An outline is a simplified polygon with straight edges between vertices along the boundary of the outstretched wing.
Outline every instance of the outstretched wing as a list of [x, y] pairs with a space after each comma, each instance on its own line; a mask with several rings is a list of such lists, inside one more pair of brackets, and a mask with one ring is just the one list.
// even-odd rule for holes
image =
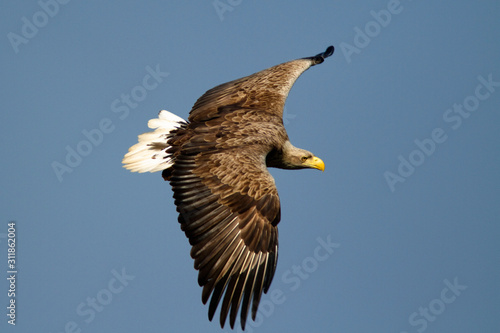
[[246, 77], [225, 83], [215, 87], [209, 90], [197, 100], [190, 113], [188, 121], [205, 121], [217, 114], [218, 110], [222, 107], [233, 105], [234, 103], [239, 102], [246, 108], [265, 110], [282, 119], [284, 104], [290, 90], [297, 79], [302, 73], [312, 66], [323, 63], [324, 59], [332, 55], [334, 51], [333, 46], [329, 46], [325, 51], [314, 56], [294, 60], [283, 63], [258, 72]]
[[267, 292], [275, 272], [278, 252], [278, 234], [277, 225], [280, 219], [280, 203], [274, 180], [267, 170], [264, 151], [268, 148], [271, 136], [265, 133], [283, 133], [280, 126], [267, 121], [235, 123], [234, 119], [239, 117], [266, 118], [259, 113], [246, 110], [231, 110], [230, 115], [213, 119], [205, 123], [190, 123], [185, 133], [180, 133], [178, 138], [182, 140], [189, 136], [189, 140], [183, 144], [181, 150], [176, 157], [170, 180], [173, 190], [181, 226], [192, 246], [191, 256], [195, 259], [194, 267], [199, 270], [198, 283], [203, 286], [202, 297], [203, 304], [211, 298], [209, 309], [209, 319], [212, 319], [219, 304], [221, 303], [220, 323], [223, 327], [228, 315], [233, 328], [241, 304], [241, 327], [245, 327], [246, 319], [251, 305], [254, 321], [262, 292]]

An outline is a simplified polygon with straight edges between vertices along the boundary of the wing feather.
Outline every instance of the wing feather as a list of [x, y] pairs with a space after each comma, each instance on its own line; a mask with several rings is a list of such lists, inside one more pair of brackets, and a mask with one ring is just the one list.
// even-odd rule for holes
[[[215, 285], [209, 307], [209, 319], [212, 320], [219, 303], [227, 287], [228, 283], [235, 274], [242, 255], [246, 252], [243, 242], [240, 240], [234, 253], [235, 254], [229, 262], [228, 260], [225, 266], [224, 265], [223, 276], [219, 275], [217, 280], [215, 281]], [[221, 311], [221, 317], [226, 317]]]
[[[248, 270], [248, 261], [249, 257], [253, 258], [253, 254], [246, 252], [243, 258], [237, 261], [235, 267], [235, 274], [231, 275], [230, 281], [226, 288], [225, 294], [221, 308], [221, 312], [220, 321], [221, 327], [223, 327], [227, 317], [229, 313], [234, 300], [240, 298], [235, 294], [240, 294], [239, 290], [237, 292], [238, 286], [241, 290], [240, 278], [243, 273]], [[230, 318], [230, 322], [231, 328], [234, 328], [234, 323], [236, 318], [231, 315]]]
[[[209, 308], [209, 317], [211, 321], [220, 303], [220, 322], [222, 327], [229, 316], [230, 327], [234, 327], [240, 306], [244, 304], [244, 311], [241, 311], [240, 321], [243, 329], [249, 309], [252, 303], [252, 317], [257, 310], [263, 288], [267, 281], [271, 281], [276, 267], [264, 267], [274, 265], [278, 246], [276, 226], [279, 221], [280, 211], [279, 198], [272, 177], [269, 173], [259, 150], [216, 147], [199, 142], [191, 144], [186, 150], [184, 146], [176, 158], [170, 181], [174, 192], [174, 198], [180, 214], [179, 221], [192, 246], [191, 255], [194, 259], [194, 267], [199, 271], [198, 282], [203, 288], [202, 299], [204, 304], [211, 298]], [[245, 163], [251, 161], [256, 163]]]

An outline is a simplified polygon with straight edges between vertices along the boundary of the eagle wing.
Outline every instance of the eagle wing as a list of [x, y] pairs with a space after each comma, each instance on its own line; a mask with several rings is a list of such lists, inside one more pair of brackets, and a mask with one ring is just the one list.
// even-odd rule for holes
[[262, 292], [267, 292], [275, 272], [278, 253], [278, 234], [277, 225], [280, 220], [280, 202], [273, 178], [268, 171], [265, 162], [265, 156], [273, 140], [277, 140], [276, 133], [286, 134], [282, 126], [269, 121], [273, 116], [254, 110], [226, 109], [219, 116], [206, 122], [190, 123], [184, 133], [179, 133], [169, 141], [186, 140], [177, 155], [170, 179], [182, 229], [191, 243], [195, 269], [199, 270], [198, 283], [203, 286], [202, 300], [205, 304], [211, 296], [208, 319], [212, 320], [219, 303], [222, 303], [220, 314], [220, 323], [223, 327], [229, 313], [230, 326], [233, 327], [241, 304], [241, 325], [243, 329], [252, 302], [252, 318], [255, 319]]

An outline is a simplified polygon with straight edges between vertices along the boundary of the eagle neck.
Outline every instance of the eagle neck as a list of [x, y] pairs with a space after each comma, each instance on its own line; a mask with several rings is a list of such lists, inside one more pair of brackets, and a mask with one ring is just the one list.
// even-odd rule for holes
[[296, 165], [292, 162], [292, 158], [299, 149], [292, 145], [290, 141], [286, 140], [280, 148], [274, 149], [266, 156], [266, 163], [267, 167], [271, 167], [283, 169], [296, 169]]

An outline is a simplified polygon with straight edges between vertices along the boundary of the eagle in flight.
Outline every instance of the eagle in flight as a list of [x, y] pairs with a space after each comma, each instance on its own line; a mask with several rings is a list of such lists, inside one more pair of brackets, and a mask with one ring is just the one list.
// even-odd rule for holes
[[199, 271], [198, 282], [202, 288], [202, 301], [205, 305], [209, 301], [209, 320], [213, 318], [217, 308], [221, 302], [220, 324], [223, 328], [228, 314], [231, 328], [233, 328], [241, 305], [240, 323], [243, 330], [251, 306], [252, 319], [255, 320], [262, 292], [268, 293], [276, 268], [278, 253], [278, 231], [277, 226], [280, 221], [280, 201], [274, 180], [267, 167], [286, 169], [314, 168], [323, 171], [325, 167], [324, 162], [310, 152], [292, 145], [283, 124], [283, 111], [286, 98], [296, 79], [308, 68], [321, 63], [334, 52], [334, 46], [329, 46], [326, 51], [317, 55], [286, 62], [245, 77], [212, 88], [198, 99], [191, 110], [187, 121], [165, 110], [160, 111], [158, 118], [149, 121], [148, 126], [155, 131], [139, 135], [137, 144], [131, 147], [123, 160], [124, 167], [133, 172], [151, 172], [162, 171], [162, 177], [171, 184], [178, 213], [178, 220], [192, 247], [191, 256], [194, 260], [194, 268]]

